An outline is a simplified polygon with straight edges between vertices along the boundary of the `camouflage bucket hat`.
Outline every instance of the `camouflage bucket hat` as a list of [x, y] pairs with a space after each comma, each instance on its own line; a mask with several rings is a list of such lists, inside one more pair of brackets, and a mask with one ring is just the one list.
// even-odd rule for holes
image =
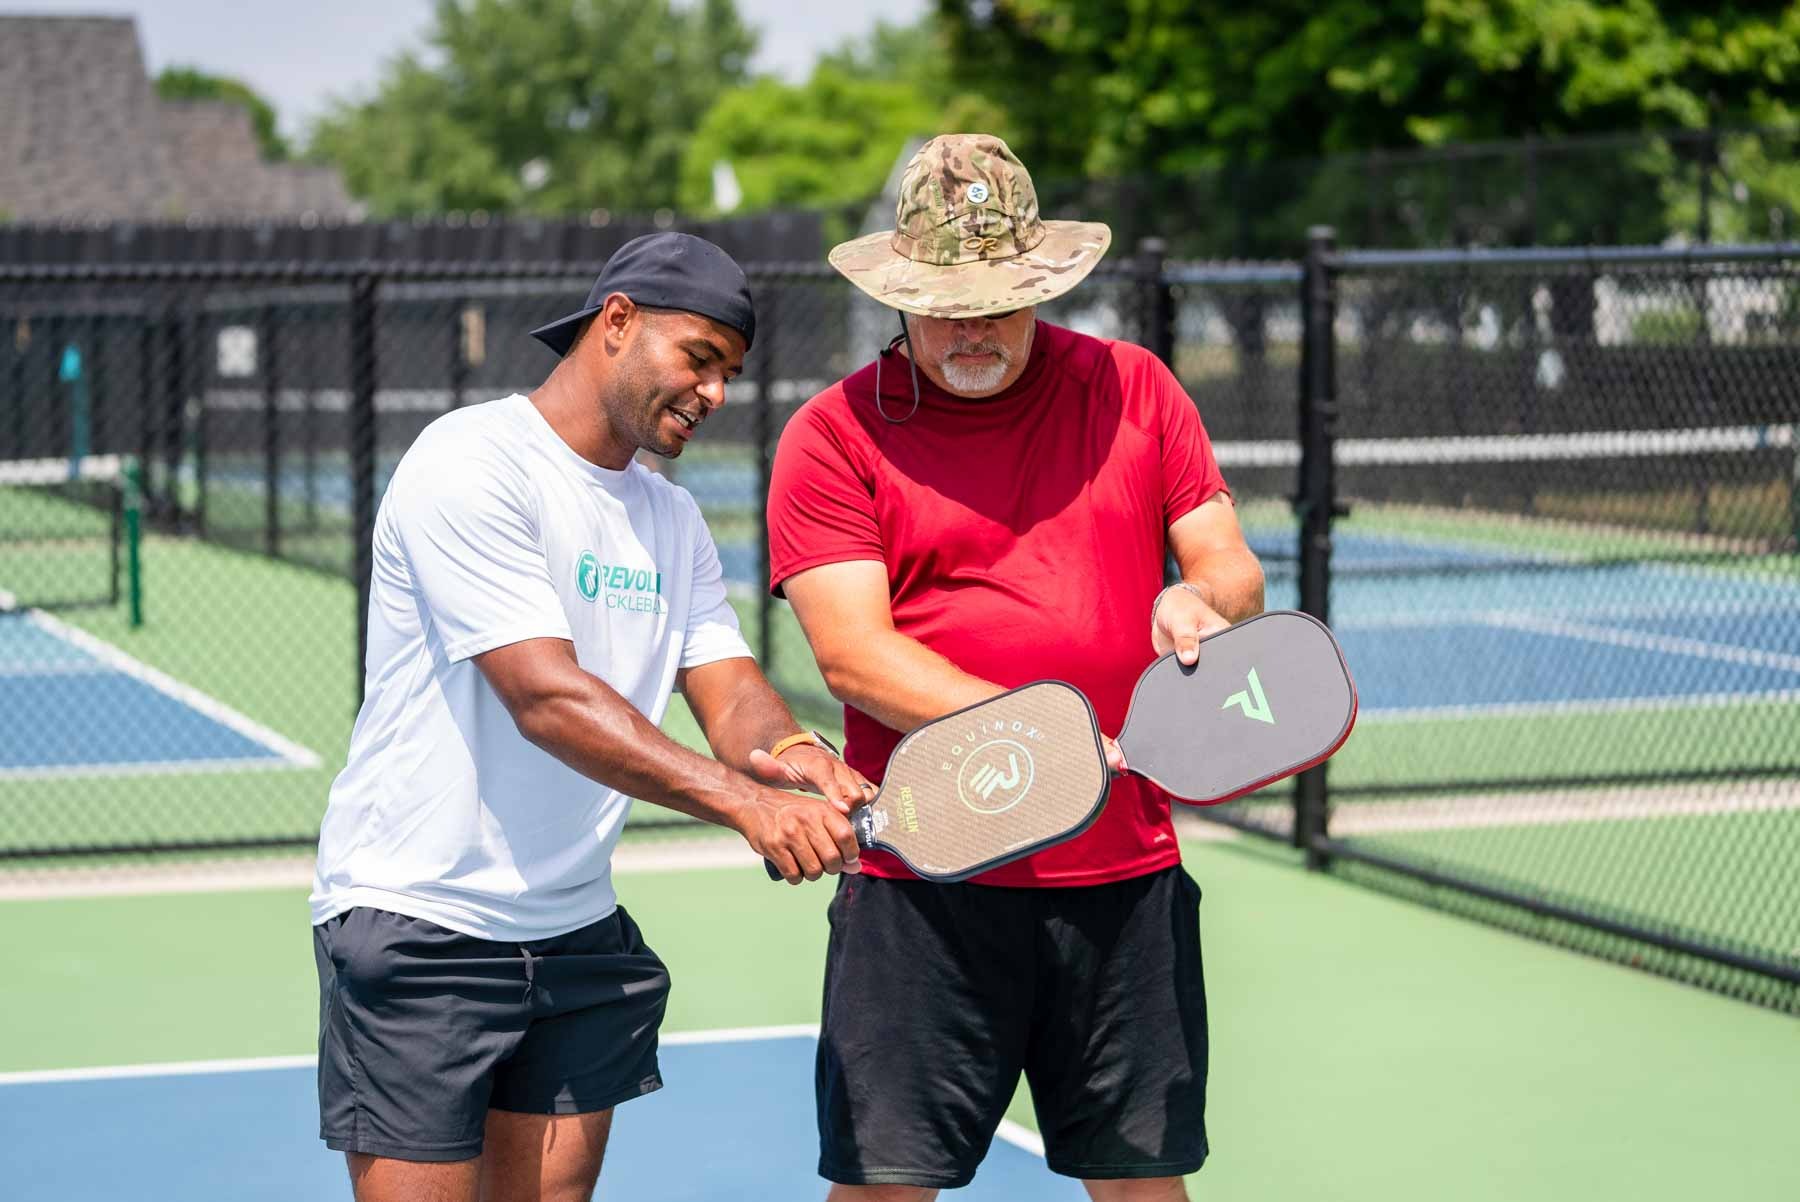
[[830, 252], [829, 262], [862, 291], [886, 306], [925, 316], [957, 318], [1015, 310], [1063, 295], [1086, 277], [1108, 249], [1112, 231], [1103, 223], [1040, 220], [1035, 188], [1025, 168], [1002, 140], [986, 134], [941, 135], [926, 143], [909, 162], [901, 180], [895, 229], [841, 243]]

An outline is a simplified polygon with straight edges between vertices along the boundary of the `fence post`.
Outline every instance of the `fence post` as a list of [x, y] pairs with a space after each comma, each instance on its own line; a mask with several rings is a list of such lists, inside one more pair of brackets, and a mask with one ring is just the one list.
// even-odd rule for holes
[[759, 331], [763, 340], [758, 345], [758, 389], [754, 412], [754, 434], [757, 449], [759, 538], [758, 545], [759, 576], [756, 582], [758, 623], [758, 658], [765, 676], [772, 678], [775, 672], [773, 635], [773, 597], [769, 589], [770, 555], [767, 509], [771, 483], [774, 436], [773, 394], [779, 375], [777, 354], [779, 287], [771, 286], [761, 291]]
[[[1299, 487], [1294, 506], [1299, 520], [1299, 574], [1300, 608], [1321, 621], [1328, 622], [1331, 561], [1331, 524], [1338, 512], [1333, 455], [1336, 408], [1335, 336], [1336, 294], [1331, 261], [1336, 235], [1330, 226], [1309, 228], [1301, 284], [1302, 340], [1299, 429], [1301, 452]], [[1308, 867], [1317, 870], [1329, 866], [1322, 844], [1327, 834], [1328, 791], [1326, 763], [1298, 775], [1295, 788], [1294, 846], [1304, 850]]]
[[450, 397], [448, 409], [457, 409], [463, 405], [466, 391], [468, 374], [469, 304], [466, 297], [457, 297], [452, 302], [451, 308], [453, 313], [449, 373], [449, 383]]
[[353, 540], [354, 547], [352, 573], [356, 591], [358, 641], [355, 677], [359, 708], [363, 697], [368, 639], [368, 617], [373, 559], [372, 545], [375, 514], [375, 486], [377, 438], [375, 397], [377, 373], [376, 350], [376, 276], [365, 272], [357, 275], [351, 280], [349, 309], [350, 359], [349, 433]]
[[1173, 371], [1175, 366], [1174, 308], [1172, 291], [1165, 276], [1166, 242], [1160, 238], [1145, 237], [1138, 244], [1137, 264], [1142, 292], [1140, 300], [1140, 326], [1142, 343]]
[[260, 312], [258, 340], [260, 367], [263, 378], [263, 411], [264, 523], [264, 551], [271, 558], [280, 557], [280, 441], [279, 418], [279, 364], [276, 343], [276, 317], [273, 305], [264, 305]]

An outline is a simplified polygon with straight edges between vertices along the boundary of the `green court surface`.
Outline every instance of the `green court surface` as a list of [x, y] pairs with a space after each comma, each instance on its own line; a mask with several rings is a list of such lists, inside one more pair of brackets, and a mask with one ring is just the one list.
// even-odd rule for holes
[[[1255, 845], [1188, 844], [1189, 868], [1201, 883], [1213, 1044], [1209, 1121], [1215, 1157], [1189, 1186], [1195, 1199], [1465, 1201], [1630, 1199], [1641, 1202], [1800, 1197], [1800, 1158], [1794, 1151], [1800, 1027], [1790, 1018], [1536, 944], [1298, 869], [1281, 853]], [[0, 1071], [309, 1053], [314, 1042], [315, 988], [303, 890], [0, 902], [0, 940], [10, 957], [0, 981], [0, 1024], [16, 1035], [0, 1047]], [[741, 868], [621, 873], [619, 891], [673, 971], [669, 1031], [816, 1022], [827, 888], [772, 886], [749, 861]], [[1028, 1099], [1019, 1098], [1012, 1117], [1033, 1126]], [[794, 1165], [795, 1180], [812, 1188], [812, 1165]]]
[[[190, 539], [153, 536], [144, 544], [146, 620], [142, 629], [131, 629], [124, 606], [59, 611], [57, 619], [315, 753], [320, 767], [278, 765], [246, 771], [162, 766], [144, 772], [124, 768], [5, 780], [6, 804], [0, 811], [0, 849], [310, 837], [316, 831], [332, 776], [343, 761], [357, 702], [355, 594], [347, 580]], [[776, 679], [802, 720], [834, 735], [842, 720], [824, 693], [802, 636], [785, 606], [775, 607]], [[664, 723], [672, 736], [703, 750], [704, 741], [678, 695]], [[757, 606], [748, 597], [736, 602], [747, 639], [757, 646]], [[105, 721], [104, 714], [70, 714], [71, 722]]]

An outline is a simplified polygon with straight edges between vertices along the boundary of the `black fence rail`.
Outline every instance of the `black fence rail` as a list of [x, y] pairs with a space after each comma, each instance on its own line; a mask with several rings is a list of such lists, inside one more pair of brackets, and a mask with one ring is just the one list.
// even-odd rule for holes
[[[1147, 239], [1043, 312], [1047, 320], [1144, 343], [1169, 362], [1198, 406], [1269, 582], [1268, 604], [1313, 611], [1339, 631], [1363, 697], [1360, 729], [1330, 766], [1204, 816], [1303, 849], [1311, 863], [1775, 1006], [1800, 1010], [1800, 483], [1800, 254], [1791, 246], [1442, 253], [1340, 252], [1321, 234], [1302, 263], [1178, 263]], [[311, 844], [359, 697], [373, 515], [391, 469], [426, 424], [452, 409], [535, 388], [553, 364], [526, 331], [580, 303], [599, 262], [282, 262], [0, 265], [0, 843], [0, 862], [146, 851], [301, 846]], [[787, 419], [814, 393], [864, 364], [898, 331], [896, 320], [819, 263], [751, 263], [760, 336], [729, 402], [679, 460], [654, 465], [692, 492], [708, 517], [741, 621], [768, 674], [811, 723], [835, 726], [837, 713], [787, 607], [768, 596], [764, 515], [770, 460]], [[131, 572], [124, 529], [142, 516], [141, 572]], [[133, 625], [124, 580], [141, 582], [142, 626]]]

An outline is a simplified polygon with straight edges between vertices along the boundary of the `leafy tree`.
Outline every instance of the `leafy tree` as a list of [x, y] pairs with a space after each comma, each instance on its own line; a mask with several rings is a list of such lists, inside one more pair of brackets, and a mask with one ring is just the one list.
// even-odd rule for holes
[[430, 41], [434, 56], [403, 55], [390, 64], [371, 99], [337, 104], [315, 129], [309, 152], [342, 168], [349, 188], [380, 214], [473, 210], [561, 213], [606, 208], [641, 211], [675, 204], [684, 146], [717, 96], [745, 79], [755, 39], [730, 0], [678, 4], [670, 0], [438, 0]]
[[911, 86], [899, 81], [856, 77], [835, 66], [819, 65], [805, 85], [791, 85], [766, 77], [727, 93], [714, 105], [690, 142], [683, 163], [679, 199], [685, 212], [712, 209], [714, 165], [728, 163], [742, 192], [742, 207], [751, 210], [773, 207], [845, 208], [878, 194], [897, 157], [910, 140], [932, 132], [936, 109]]
[[845, 215], [877, 196], [901, 154], [914, 142], [940, 132], [978, 130], [1008, 135], [1012, 130], [1006, 114], [975, 91], [955, 87], [945, 40], [930, 16], [910, 26], [879, 22], [871, 32], [822, 55], [807, 83], [796, 86], [767, 77], [728, 92], [714, 105], [689, 145], [682, 171], [681, 203], [690, 212], [712, 208], [715, 166], [728, 164], [742, 193], [742, 208], [825, 207]]
[[1200, 0], [939, 0], [938, 11], [960, 76], [980, 75], [987, 90], [1025, 125], [1021, 150], [1055, 172], [1175, 171], [1211, 163], [1486, 139], [1725, 123], [1792, 124], [1797, 114], [1790, 99], [1800, 78], [1800, 5], [1756, 0], [1270, 0], [1255, 4]]
[[163, 99], [178, 101], [194, 100], [225, 101], [239, 105], [248, 111], [263, 158], [270, 161], [281, 161], [290, 157], [290, 147], [278, 131], [276, 111], [269, 102], [244, 83], [235, 79], [211, 74], [195, 68], [173, 66], [163, 70], [155, 80], [156, 93]]
[[[1519, 156], [1470, 154], [1449, 160], [1325, 158], [1350, 152], [1715, 125], [1800, 125], [1792, 97], [1800, 77], [1800, 4], [1731, 0], [1266, 0], [1255, 5], [1202, 0], [938, 0], [957, 75], [980, 78], [1022, 126], [1016, 147], [1042, 181], [1133, 176], [1136, 191], [1110, 208], [1122, 226], [1154, 227], [1181, 213], [1184, 228], [1211, 222], [1202, 247], [1212, 253], [1290, 252], [1303, 225], [1327, 220], [1390, 243], [1530, 237], [1544, 241], [1658, 239], [1693, 207], [1699, 176], [1692, 148], [1661, 143], [1574, 151], [1566, 145], [1547, 146], [1534, 179]], [[1734, 144], [1722, 158], [1743, 166], [1749, 199], [1731, 221], [1752, 229], [1800, 202], [1781, 163]]]

